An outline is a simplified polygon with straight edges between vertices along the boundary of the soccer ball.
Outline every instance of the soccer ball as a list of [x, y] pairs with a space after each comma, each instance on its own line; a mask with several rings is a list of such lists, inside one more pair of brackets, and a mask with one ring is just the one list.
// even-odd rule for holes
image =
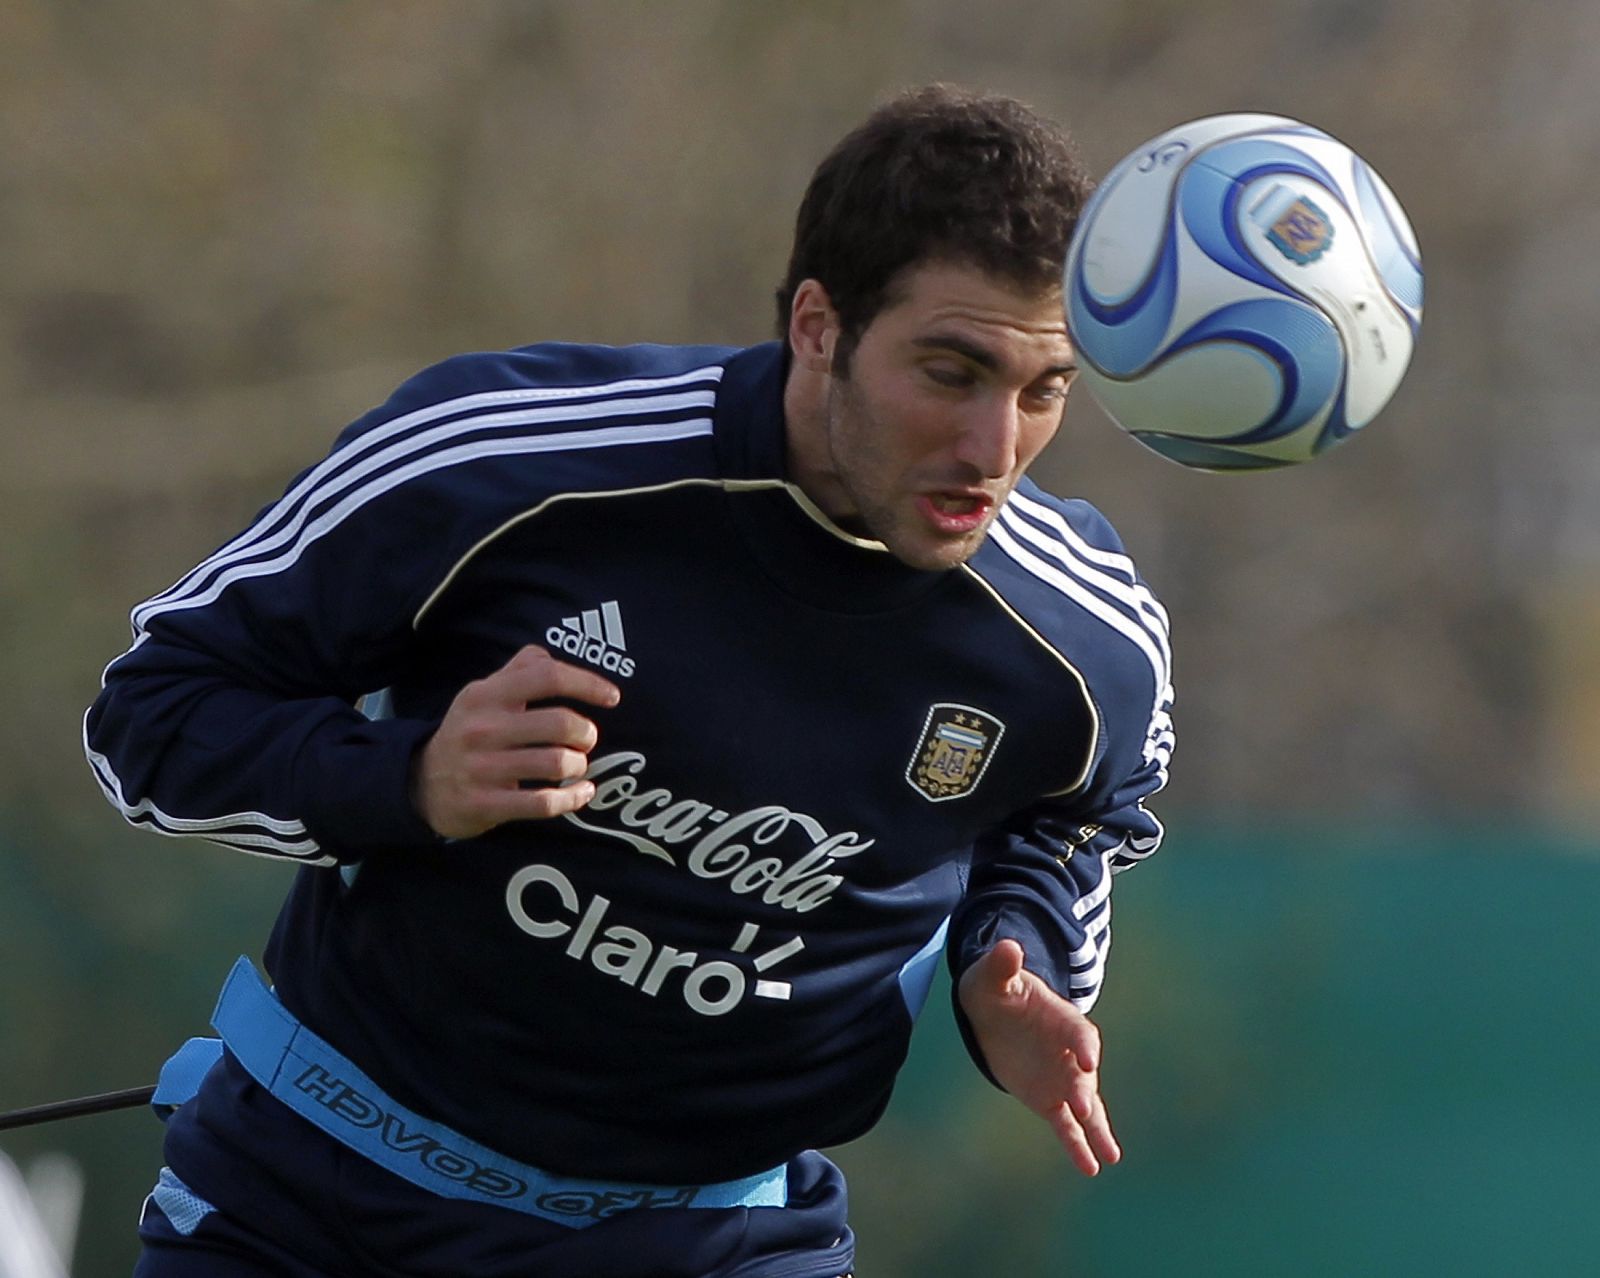
[[1419, 248], [1404, 212], [1389, 188], [1359, 156], [1325, 132], [1285, 117], [1229, 113], [1206, 118], [1164, 132], [1119, 161], [1090, 199], [1068, 250], [1064, 274], [1065, 315], [1087, 387], [1115, 422], [1144, 444], [1184, 466], [1213, 471], [1261, 469], [1306, 461], [1370, 423], [1396, 390], [1410, 359], [1420, 325], [1423, 292]]

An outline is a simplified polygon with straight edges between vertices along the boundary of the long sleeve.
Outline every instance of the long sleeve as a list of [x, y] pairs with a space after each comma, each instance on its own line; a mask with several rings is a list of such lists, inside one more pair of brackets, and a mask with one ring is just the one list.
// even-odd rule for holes
[[[967, 968], [1003, 938], [1022, 944], [1025, 966], [1082, 1011], [1089, 1012], [1100, 992], [1111, 945], [1111, 899], [1113, 876], [1152, 855], [1160, 846], [1164, 828], [1144, 804], [1165, 785], [1173, 740], [1171, 715], [1172, 693], [1169, 684], [1149, 722], [1137, 765], [1125, 777], [1070, 800], [1044, 800], [984, 836], [976, 846], [963, 900], [952, 918], [947, 957], [956, 981]], [[988, 1073], [958, 998], [953, 999], [958, 1026], [974, 1062]]]
[[366, 470], [396, 447], [389, 439], [354, 430], [247, 529], [166, 591], [133, 610], [134, 644], [106, 669], [102, 691], [85, 718], [85, 747], [93, 772], [109, 800], [130, 822], [165, 834], [200, 836], [244, 851], [314, 863], [357, 858], [376, 847], [419, 842], [432, 836], [411, 810], [406, 791], [410, 757], [433, 725], [415, 720], [368, 721], [354, 706], [361, 694], [387, 685], [413, 641], [410, 621], [427, 583], [438, 575], [436, 546], [451, 541], [445, 495], [424, 480], [383, 483], [394, 472]]
[[[433, 841], [407, 796], [411, 758], [462, 683], [483, 674], [421, 649], [416, 619], [473, 545], [526, 510], [563, 493], [607, 486], [612, 456], [647, 454], [666, 475], [678, 452], [704, 443], [720, 367], [694, 348], [660, 357], [648, 375], [598, 348], [548, 346], [454, 358], [424, 372], [343, 433], [328, 456], [304, 473], [245, 530], [166, 591], [134, 608], [132, 648], [112, 662], [84, 725], [85, 753], [107, 799], [132, 823], [170, 835], [203, 837], [243, 851], [318, 864], [360, 859], [372, 851]], [[370, 721], [355, 708], [359, 698], [403, 678], [410, 688], [409, 716]]]

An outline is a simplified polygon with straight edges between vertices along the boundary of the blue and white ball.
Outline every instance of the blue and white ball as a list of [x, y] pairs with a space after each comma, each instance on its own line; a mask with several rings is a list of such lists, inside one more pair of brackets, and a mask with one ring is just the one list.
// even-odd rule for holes
[[1270, 468], [1309, 460], [1366, 426], [1391, 398], [1408, 366], [1420, 327], [1423, 281], [1418, 244], [1402, 207], [1380, 177], [1348, 147], [1318, 129], [1284, 117], [1227, 113], [1165, 131], [1114, 166], [1087, 205], [1065, 261], [1064, 290], [1068, 326], [1089, 390], [1118, 425], [1154, 450], [1185, 466], [1216, 471]]

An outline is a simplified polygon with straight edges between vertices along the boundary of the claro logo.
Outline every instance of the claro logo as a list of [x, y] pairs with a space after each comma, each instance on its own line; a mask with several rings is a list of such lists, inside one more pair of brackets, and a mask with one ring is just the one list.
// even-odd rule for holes
[[[727, 959], [702, 959], [699, 953], [656, 940], [637, 928], [606, 922], [613, 902], [599, 893], [584, 901], [570, 878], [555, 867], [536, 863], [519, 869], [507, 883], [506, 906], [517, 927], [534, 939], [565, 942], [564, 955], [651, 997], [675, 991], [692, 1011], [705, 1016], [719, 1016], [734, 1009], [750, 991], [757, 997], [787, 1001], [791, 991], [789, 984], [759, 975], [803, 950], [805, 941], [797, 936], [748, 960], [753, 972]], [[746, 923], [731, 948], [736, 954], [747, 952], [761, 930], [758, 924]]]

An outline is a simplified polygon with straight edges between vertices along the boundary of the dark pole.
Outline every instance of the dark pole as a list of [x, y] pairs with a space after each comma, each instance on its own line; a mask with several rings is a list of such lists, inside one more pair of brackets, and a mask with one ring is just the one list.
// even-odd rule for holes
[[129, 1108], [149, 1103], [155, 1091], [154, 1085], [136, 1088], [68, 1100], [0, 1113], [0, 1131], [122, 1108]]

